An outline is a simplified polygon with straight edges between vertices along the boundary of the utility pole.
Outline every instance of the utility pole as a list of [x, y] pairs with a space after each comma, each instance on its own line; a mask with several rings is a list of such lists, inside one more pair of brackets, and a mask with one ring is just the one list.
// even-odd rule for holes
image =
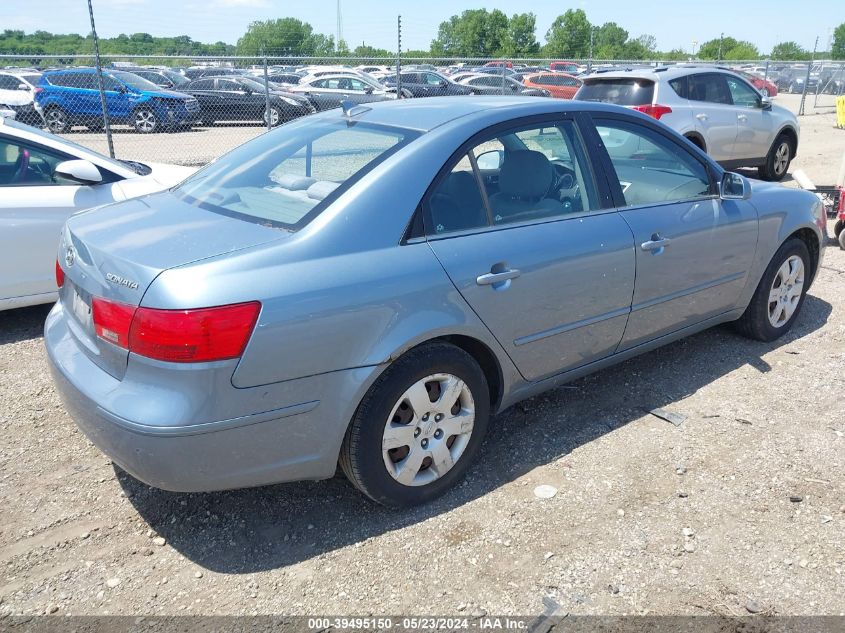
[[718, 54], [718, 61], [722, 61], [722, 50], [724, 33], [722, 32], [720, 35]]
[[401, 19], [401, 15], [398, 15], [397, 22], [397, 47], [396, 70], [397, 99], [402, 97], [401, 74], [401, 34], [402, 30]]
[[103, 117], [104, 125], [110, 157], [115, 159], [115, 155], [109, 120], [102, 76], [102, 72], [99, 48], [98, 37], [96, 32], [95, 23], [92, 5], [92, 0], [88, 0], [89, 13], [95, 52], [95, 62], [97, 79], [101, 105], [103, 112]]

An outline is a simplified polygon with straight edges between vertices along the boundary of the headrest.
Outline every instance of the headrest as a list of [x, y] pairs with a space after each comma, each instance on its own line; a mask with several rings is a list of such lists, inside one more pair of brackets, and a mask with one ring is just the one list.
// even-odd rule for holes
[[277, 184], [292, 191], [305, 190], [317, 181], [315, 178], [304, 176], [300, 176], [292, 174], [284, 174], [274, 179]]
[[318, 181], [308, 187], [307, 192], [308, 197], [317, 200], [322, 200], [334, 191], [339, 185], [339, 183], [328, 181]]
[[540, 152], [528, 150], [507, 151], [499, 175], [499, 189], [503, 194], [514, 197], [527, 198], [543, 198], [548, 192], [553, 180], [553, 168], [547, 157]]

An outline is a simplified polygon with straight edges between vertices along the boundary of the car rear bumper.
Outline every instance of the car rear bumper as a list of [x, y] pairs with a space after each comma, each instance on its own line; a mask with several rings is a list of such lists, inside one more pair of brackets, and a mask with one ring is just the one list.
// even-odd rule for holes
[[[339, 448], [357, 402], [351, 398], [367, 385], [374, 368], [341, 371], [288, 382], [283, 389], [268, 386], [251, 389], [231, 389], [230, 398], [247, 401], [264, 410], [258, 413], [248, 410], [243, 414], [209, 422], [196, 423], [176, 405], [172, 424], [161, 424], [161, 417], [154, 414], [159, 400], [167, 398], [172, 386], [139, 385], [133, 382], [128, 371], [123, 380], [118, 380], [95, 365], [82, 351], [69, 330], [62, 304], [58, 302], [48, 317], [45, 327], [45, 344], [54, 381], [68, 412], [88, 439], [122, 468], [138, 479], [154, 487], [181, 492], [196, 492], [250, 487], [296, 480], [329, 478], [334, 475]], [[288, 402], [267, 402], [267, 394], [274, 391], [299, 396]], [[228, 397], [209, 384], [207, 399]], [[117, 406], [104, 406], [104, 402], [121, 404]], [[152, 425], [145, 417], [156, 420]]]

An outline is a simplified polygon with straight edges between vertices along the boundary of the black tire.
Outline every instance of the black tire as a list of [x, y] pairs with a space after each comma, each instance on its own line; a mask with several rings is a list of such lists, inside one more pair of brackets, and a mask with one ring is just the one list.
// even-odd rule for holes
[[[764, 273], [746, 310], [743, 314], [735, 323], [736, 329], [742, 334], [747, 337], [766, 342], [774, 341], [790, 330], [801, 311], [811, 276], [812, 272], [810, 254], [804, 242], [797, 238], [791, 238], [781, 245], [773, 257]], [[776, 275], [783, 264], [793, 256], [799, 257], [802, 261], [804, 267], [803, 288], [797, 304], [790, 318], [780, 326], [776, 327], [770, 322], [769, 315], [770, 304], [769, 300]]]
[[[790, 164], [795, 154], [794, 142], [787, 134], [781, 133], [775, 140], [770, 149], [766, 157], [764, 165], [760, 166], [758, 170], [759, 177], [763, 180], [772, 181], [780, 181], [787, 175]], [[785, 162], [782, 153], [785, 153]]]
[[841, 231], [838, 235], [837, 237], [839, 245], [842, 250], [845, 250], [845, 231]]
[[45, 123], [47, 127], [51, 132], [56, 134], [66, 132], [70, 130], [71, 126], [69, 118], [66, 112], [60, 106], [50, 106], [45, 111]]
[[161, 126], [154, 111], [150, 108], [146, 106], [138, 107], [133, 113], [132, 118], [132, 125], [136, 132], [144, 134], [154, 133], [159, 130]]
[[[345, 475], [358, 489], [375, 502], [390, 507], [407, 507], [428, 502], [446, 492], [462, 479], [478, 453], [487, 429], [490, 411], [489, 388], [484, 374], [476, 361], [466, 352], [446, 342], [436, 342], [413, 349], [401, 357], [378, 378], [361, 402], [348, 428], [340, 453], [339, 463]], [[475, 420], [465, 447], [452, 466], [432, 482], [414, 486], [402, 484], [389, 473], [382, 450], [385, 427], [390, 422], [389, 418], [405, 392], [417, 382], [438, 373], [450, 374], [461, 379], [469, 390], [475, 409]], [[409, 443], [403, 450], [407, 456], [411, 447]], [[422, 472], [428, 468], [423, 460]], [[417, 434], [410, 441], [417, 443]], [[444, 437], [443, 442], [455, 441]]]
[[833, 229], [835, 237], [838, 239], [840, 235], [845, 227], [845, 220], [840, 220], [835, 221], [837, 222], [834, 225], [834, 229]]
[[402, 89], [400, 97], [401, 98], [405, 99], [414, 98], [414, 95], [410, 90], [406, 89]]
[[763, 97], [768, 97], [770, 96], [768, 88], [767, 89], [764, 85], [759, 91]]
[[203, 118], [202, 121], [203, 125], [207, 127], [212, 127], [216, 124], [216, 120], [212, 118]]

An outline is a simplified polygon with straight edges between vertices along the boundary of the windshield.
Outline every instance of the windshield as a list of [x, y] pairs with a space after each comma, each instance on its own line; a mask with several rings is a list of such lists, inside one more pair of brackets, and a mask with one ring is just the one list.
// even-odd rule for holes
[[173, 190], [175, 194], [188, 203], [208, 210], [294, 231], [304, 226], [343, 191], [393, 153], [418, 136], [418, 132], [402, 129], [334, 119], [330, 121], [301, 120], [265, 134], [239, 147], [198, 172]]
[[264, 84], [252, 79], [244, 78], [240, 78], [240, 83], [246, 86], [252, 90], [260, 92], [264, 92], [266, 88]]
[[121, 81], [125, 84], [139, 91], [159, 91], [162, 89], [155, 84], [139, 76], [132, 73], [120, 71], [112, 71], [110, 74], [115, 78]]
[[184, 76], [178, 73], [168, 70], [164, 70], [160, 72], [165, 75], [169, 79], [177, 86], [185, 85], [191, 81]]

